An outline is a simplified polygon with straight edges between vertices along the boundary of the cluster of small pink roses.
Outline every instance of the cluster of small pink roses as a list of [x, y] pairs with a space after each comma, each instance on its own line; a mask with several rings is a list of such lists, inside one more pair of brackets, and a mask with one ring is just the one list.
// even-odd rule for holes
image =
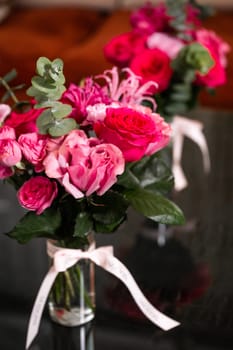
[[[129, 67], [136, 74], [142, 77], [142, 83], [149, 81], [154, 81], [158, 83], [157, 89], [154, 86], [154, 93], [163, 92], [169, 87], [173, 74], [171, 63], [177, 56], [180, 51], [188, 42], [184, 39], [179, 38], [170, 25], [171, 19], [167, 13], [165, 4], [154, 6], [148, 3], [138, 9], [132, 12], [130, 18], [132, 31], [120, 34], [114, 37], [105, 45], [104, 50], [105, 57], [112, 63], [120, 67]], [[196, 79], [195, 83], [199, 86], [214, 88], [223, 84], [226, 82], [226, 55], [229, 50], [229, 45], [225, 42], [214, 32], [204, 28], [199, 18], [199, 11], [189, 3], [186, 8], [186, 23], [188, 27], [186, 34], [190, 35], [189, 43], [199, 43], [208, 51], [214, 63], [210, 70], [204, 74], [196, 73]]]
[[25, 180], [18, 191], [18, 199], [22, 206], [39, 214], [49, 207], [57, 196], [61, 188], [77, 199], [96, 193], [101, 196], [117, 182], [117, 176], [123, 173], [127, 162], [139, 161], [144, 156], [153, 154], [168, 144], [170, 137], [170, 127], [161, 116], [141, 105], [142, 100], [151, 97], [144, 95], [151, 83], [141, 86], [138, 78], [129, 70], [125, 71], [126, 77], [120, 81], [118, 69], [114, 68], [97, 78], [103, 78], [104, 82], [101, 86], [95, 79], [87, 78], [80, 87], [72, 83], [63, 94], [61, 101], [72, 105], [72, 111], [70, 117], [77, 119], [78, 128], [71, 131], [66, 135], [55, 138], [39, 133], [36, 122], [43, 109], [35, 109], [33, 101], [29, 110], [22, 113], [12, 111], [8, 105], [0, 104], [0, 179], [6, 179], [12, 176], [24, 176]]

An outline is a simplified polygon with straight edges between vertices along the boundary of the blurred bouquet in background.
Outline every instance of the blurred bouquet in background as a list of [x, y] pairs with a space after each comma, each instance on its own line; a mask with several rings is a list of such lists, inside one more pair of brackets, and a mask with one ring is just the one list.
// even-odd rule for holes
[[141, 84], [151, 80], [158, 84], [150, 88], [158, 105], [157, 110], [165, 117], [171, 117], [177, 114], [183, 114], [195, 107], [200, 91], [204, 88], [212, 92], [216, 88], [226, 82], [226, 72], [227, 60], [226, 56], [230, 49], [229, 45], [225, 42], [214, 31], [208, 30], [203, 26], [202, 19], [209, 13], [208, 8], [198, 5], [195, 1], [181, 0], [176, 1], [168, 0], [161, 4], [154, 6], [149, 2], [130, 13], [130, 22], [133, 29], [129, 32], [120, 34], [113, 38], [105, 45], [104, 50], [105, 57], [111, 62], [119, 67], [129, 67], [137, 75], [141, 77]]

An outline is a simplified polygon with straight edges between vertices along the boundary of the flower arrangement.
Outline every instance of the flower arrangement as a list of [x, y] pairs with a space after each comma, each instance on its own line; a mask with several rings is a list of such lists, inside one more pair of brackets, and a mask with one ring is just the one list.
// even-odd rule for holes
[[140, 79], [129, 68], [121, 71], [115, 68], [95, 77], [87, 77], [78, 85], [72, 83], [66, 89], [62, 59], [51, 60], [42, 56], [36, 63], [37, 75], [32, 78], [32, 85], [26, 91], [31, 100], [23, 105], [17, 102], [14, 106], [2, 103], [0, 107], [0, 178], [12, 184], [17, 191], [17, 197], [21, 206], [27, 210], [25, 214], [8, 235], [23, 244], [38, 236], [59, 241], [65, 247], [78, 248], [87, 243], [87, 236], [90, 231], [105, 233], [114, 232], [127, 218], [127, 211], [130, 206], [146, 217], [165, 224], [182, 224], [184, 220], [183, 213], [173, 202], [166, 198], [166, 193], [172, 189], [173, 185], [172, 173], [162, 160], [159, 151], [169, 144], [171, 128], [160, 115], [143, 105], [143, 101], [149, 101], [152, 105], [156, 103], [147, 91], [157, 85], [152, 82], [140, 83]]
[[203, 16], [208, 14], [207, 7], [199, 6], [196, 1], [182, 0], [176, 1], [169, 0], [155, 6], [148, 2], [141, 7], [131, 12], [130, 19], [132, 30], [113, 37], [104, 47], [104, 55], [110, 62], [119, 67], [128, 67], [137, 75], [142, 77], [141, 84], [151, 81], [158, 83], [150, 88], [158, 105], [157, 111], [166, 118], [170, 118], [175, 115], [185, 113], [194, 107], [197, 103], [199, 94], [203, 88], [211, 92], [216, 88], [226, 82], [226, 70], [227, 60], [226, 56], [230, 48], [214, 31], [208, 30], [203, 26], [202, 21]]
[[[115, 275], [125, 283], [139, 306], [150, 320], [165, 330], [176, 327], [179, 323], [167, 317], [154, 308], [144, 297], [129, 272], [122, 263], [115, 258], [107, 246], [92, 250], [90, 234], [115, 232], [126, 219], [129, 206], [133, 208], [144, 216], [156, 222], [167, 224], [183, 224], [184, 216], [181, 209], [165, 196], [173, 187], [173, 177], [170, 169], [164, 162], [160, 154], [170, 141], [171, 127], [161, 116], [142, 104], [148, 100], [155, 108], [155, 102], [148, 91], [156, 83], [150, 82], [140, 85], [140, 79], [129, 69], [119, 70], [115, 67], [98, 76], [85, 78], [79, 85], [72, 83], [66, 89], [63, 71], [63, 61], [59, 58], [52, 61], [45, 57], [40, 57], [36, 64], [36, 74], [31, 81], [32, 85], [26, 91], [31, 100], [20, 103], [14, 93], [18, 87], [10, 88], [9, 83], [13, 74], [8, 74], [0, 80], [7, 90], [3, 97], [4, 102], [10, 95], [16, 104], [12, 105], [4, 103], [0, 104], [0, 178], [16, 187], [18, 202], [27, 211], [7, 235], [21, 243], [26, 243], [33, 238], [42, 237], [47, 238], [47, 253], [54, 261], [40, 288], [30, 317], [26, 349], [30, 345], [38, 331], [42, 312], [48, 296], [50, 317], [61, 325], [77, 326], [94, 318], [93, 281], [89, 281], [90, 290], [84, 283], [86, 266], [88, 259]], [[93, 279], [93, 270], [89, 269], [89, 277]], [[84, 259], [84, 264], [76, 264], [80, 259]]]

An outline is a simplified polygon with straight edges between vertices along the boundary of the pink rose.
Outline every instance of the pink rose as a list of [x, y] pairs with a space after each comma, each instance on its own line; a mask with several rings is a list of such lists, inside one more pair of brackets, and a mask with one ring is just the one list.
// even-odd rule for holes
[[169, 142], [170, 134], [170, 128], [168, 124], [164, 122], [162, 118], [158, 115], [153, 113], [143, 113], [143, 111], [130, 108], [123, 108], [108, 108], [106, 111], [106, 116], [104, 122], [97, 122], [94, 126], [95, 133], [100, 139], [107, 143], [111, 143], [120, 148], [127, 162], [140, 160], [145, 155], [154, 153], [163, 147]]
[[228, 53], [230, 49], [229, 45], [225, 42], [218, 36], [213, 31], [209, 31], [204, 29], [199, 29], [201, 30], [196, 31], [196, 40], [206, 48], [208, 49], [210, 54], [215, 62], [213, 67], [208, 71], [208, 73], [204, 75], [198, 74], [197, 79], [197, 83], [212, 88], [222, 85], [226, 83], [226, 73], [225, 68], [227, 64], [226, 54]]
[[210, 50], [211, 53], [219, 59], [220, 63], [225, 68], [227, 64], [227, 60], [226, 55], [230, 52], [230, 48], [229, 44], [224, 41], [213, 31], [208, 30], [204, 29], [200, 29], [195, 32], [195, 37], [198, 42]]
[[57, 195], [57, 185], [55, 181], [51, 181], [47, 178], [42, 176], [32, 177], [32, 178], [25, 182], [19, 190], [17, 194], [18, 199], [21, 206], [31, 211], [36, 211], [36, 215], [40, 215], [46, 208], [50, 207], [54, 199]]
[[76, 198], [81, 198], [85, 195], [88, 196], [95, 192], [100, 195], [104, 194], [117, 180], [117, 175], [121, 174], [124, 170], [124, 159], [122, 153], [116, 146], [112, 145], [100, 144], [99, 140], [95, 138], [88, 138], [82, 130], [74, 130], [65, 138], [59, 148], [49, 153], [43, 162], [46, 174], [49, 177], [58, 179], [60, 182], [70, 194]]
[[170, 18], [166, 12], [166, 5], [162, 4], [155, 6], [148, 2], [143, 6], [136, 10], [131, 13], [130, 20], [131, 24], [134, 30], [141, 34], [151, 34], [154, 32], [165, 32], [169, 30], [169, 24]]
[[[57, 144], [52, 144], [52, 148], [49, 140], [49, 147], [47, 150], [48, 154], [44, 159], [43, 163], [45, 170], [47, 176], [51, 178], [62, 179], [66, 172], [67, 172], [67, 168], [72, 158], [79, 158], [80, 160], [84, 157], [88, 155], [89, 151], [89, 140], [87, 136], [83, 130], [73, 130], [66, 136], [61, 138]], [[68, 157], [70, 159], [67, 161]]]
[[187, 4], [186, 7], [186, 23], [192, 25], [191, 28], [199, 27], [201, 26], [200, 13], [200, 9], [191, 5], [192, 4]]
[[27, 161], [35, 166], [36, 171], [43, 171], [42, 162], [46, 154], [46, 151], [47, 137], [43, 135], [40, 135], [34, 132], [34, 133], [23, 134], [19, 137], [18, 142], [21, 148], [23, 154]]
[[[80, 189], [84, 193], [88, 196], [95, 192], [99, 195], [103, 195], [117, 180], [117, 175], [122, 174], [124, 170], [124, 159], [122, 153], [119, 148], [111, 144], [101, 144], [91, 147], [88, 157], [85, 157], [83, 164], [76, 162], [68, 168], [68, 170], [70, 181], [75, 187]], [[67, 191], [69, 188], [67, 186]]]
[[111, 39], [104, 47], [104, 54], [107, 59], [112, 63], [117, 66], [122, 68], [128, 66], [133, 57], [141, 52], [145, 48], [146, 40], [146, 36], [142, 36], [134, 32], [128, 32], [119, 35]]
[[13, 176], [13, 171], [11, 167], [7, 167], [7, 166], [0, 165], [0, 179], [5, 179], [11, 176], [12, 174]]
[[36, 121], [39, 115], [42, 113], [43, 109], [37, 109], [31, 108], [30, 110], [23, 113], [13, 112], [9, 115], [4, 124], [10, 126], [15, 129], [15, 130], [17, 137], [21, 135], [22, 134], [34, 132], [38, 132], [38, 129], [36, 125]]
[[9, 139], [14, 140], [16, 139], [15, 130], [11, 127], [5, 125], [1, 127], [0, 128], [0, 140], [2, 140]]
[[159, 49], [167, 54], [170, 58], [170, 59], [174, 59], [178, 54], [181, 49], [183, 48], [184, 44], [181, 40], [165, 33], [154, 33], [148, 37], [147, 40], [147, 44], [148, 48], [152, 49], [156, 48]]
[[203, 75], [198, 73], [197, 75], [196, 84], [206, 86], [210, 88], [215, 88], [222, 85], [226, 83], [226, 74], [225, 70], [221, 64], [220, 63], [217, 57], [214, 57], [214, 55], [210, 53], [215, 62], [213, 67], [209, 70], [207, 74]]
[[[145, 49], [132, 60], [130, 66], [131, 70], [137, 75], [142, 77], [141, 83], [144, 84], [149, 81], [155, 81], [158, 85], [157, 92], [161, 92], [165, 90], [169, 85], [172, 74], [172, 70], [170, 64], [170, 59], [166, 53], [156, 48], [154, 49]], [[155, 87], [151, 88], [152, 89], [156, 89]], [[155, 92], [157, 91], [152, 91]]]
[[[134, 31], [141, 34], [145, 34], [149, 35], [156, 32], [171, 33], [173, 29], [170, 24], [170, 23], [173, 18], [167, 14], [167, 9], [165, 4], [159, 4], [155, 6], [152, 3], [148, 2], [147, 3], [131, 13], [130, 20], [132, 26]], [[186, 4], [185, 8], [186, 24], [190, 25], [188, 32], [192, 33], [194, 31], [195, 27], [200, 26], [201, 22], [199, 18], [200, 10], [190, 4]]]
[[15, 133], [13, 128], [7, 126], [3, 126], [0, 130], [0, 165], [4, 166], [5, 167], [10, 167], [16, 165], [21, 159], [22, 155], [20, 147], [18, 143], [15, 139]]
[[5, 119], [9, 114], [11, 111], [11, 109], [9, 105], [4, 104], [0, 104], [0, 123], [3, 123]]

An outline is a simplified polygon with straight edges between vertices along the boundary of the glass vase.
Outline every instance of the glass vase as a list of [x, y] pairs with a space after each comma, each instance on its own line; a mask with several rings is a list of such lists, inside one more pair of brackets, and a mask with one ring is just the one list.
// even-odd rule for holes
[[[61, 325], [71, 327], [79, 326], [91, 321], [95, 315], [95, 277], [94, 264], [88, 259], [81, 259], [74, 265], [65, 271], [58, 274], [50, 292], [48, 305], [50, 318], [55, 322]], [[83, 247], [82, 250], [85, 250], [89, 247]], [[52, 242], [57, 246], [60, 244]], [[91, 246], [94, 246], [93, 241]]]

